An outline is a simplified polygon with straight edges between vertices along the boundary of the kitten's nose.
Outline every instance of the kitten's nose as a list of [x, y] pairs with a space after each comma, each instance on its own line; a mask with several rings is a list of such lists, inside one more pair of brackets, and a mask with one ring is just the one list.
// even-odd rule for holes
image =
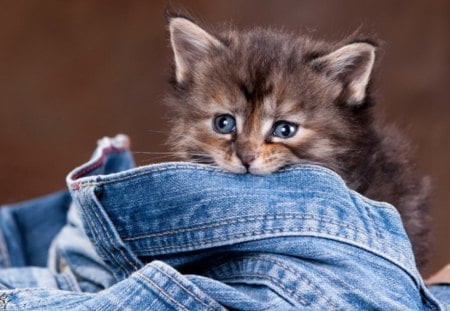
[[250, 150], [237, 150], [236, 155], [237, 153], [237, 156], [241, 161], [244, 166], [248, 169], [252, 161], [253, 162], [256, 158], [256, 153]]

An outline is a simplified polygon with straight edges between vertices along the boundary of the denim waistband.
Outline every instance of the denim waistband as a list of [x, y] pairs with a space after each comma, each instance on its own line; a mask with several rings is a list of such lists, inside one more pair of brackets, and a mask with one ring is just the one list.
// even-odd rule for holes
[[91, 160], [68, 175], [67, 182], [84, 224], [86, 232], [100, 254], [129, 274], [141, 265], [139, 258], [144, 257], [203, 250], [210, 248], [278, 237], [313, 237], [340, 241], [376, 254], [400, 266], [413, 276], [417, 276], [413, 255], [399, 215], [393, 207], [386, 203], [372, 201], [347, 188], [343, 180], [335, 173], [319, 166], [303, 165], [288, 167], [268, 176], [235, 175], [210, 166], [183, 162], [164, 163], [135, 168], [128, 150], [129, 142], [125, 136], [121, 135], [113, 139], [102, 139]]

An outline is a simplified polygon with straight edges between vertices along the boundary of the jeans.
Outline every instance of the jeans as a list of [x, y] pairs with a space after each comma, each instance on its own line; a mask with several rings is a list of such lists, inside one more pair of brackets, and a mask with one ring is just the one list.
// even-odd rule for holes
[[[292, 166], [268, 176], [235, 175], [210, 166], [188, 163], [164, 163], [135, 168], [126, 136], [120, 135], [112, 139], [102, 138], [90, 161], [73, 170], [67, 177], [68, 191], [62, 192], [0, 209], [0, 300], [0, 309], [11, 310], [221, 310], [330, 310], [449, 310], [448, 300], [437, 300], [425, 286], [416, 268], [410, 244], [397, 211], [390, 204], [370, 200], [347, 188], [342, 179], [332, 171], [318, 166], [306, 165]], [[443, 287], [437, 287], [441, 297], [450, 297], [442, 293]]]

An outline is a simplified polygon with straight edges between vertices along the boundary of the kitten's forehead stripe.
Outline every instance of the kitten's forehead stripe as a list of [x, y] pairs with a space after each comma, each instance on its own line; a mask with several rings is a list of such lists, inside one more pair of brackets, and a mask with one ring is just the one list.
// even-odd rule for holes
[[244, 128], [243, 133], [244, 135], [248, 135], [251, 137], [255, 136], [258, 137], [259, 135], [259, 131], [261, 123], [261, 112], [262, 108], [261, 105], [255, 104], [256, 105], [251, 105], [251, 106], [244, 124]]
[[272, 83], [268, 82], [266, 79], [266, 74], [258, 72], [255, 72], [256, 77], [250, 77], [250, 82], [245, 83], [243, 82], [240, 83], [239, 88], [247, 101], [247, 102], [251, 103], [258, 102], [262, 101], [266, 96], [272, 94], [274, 88]]

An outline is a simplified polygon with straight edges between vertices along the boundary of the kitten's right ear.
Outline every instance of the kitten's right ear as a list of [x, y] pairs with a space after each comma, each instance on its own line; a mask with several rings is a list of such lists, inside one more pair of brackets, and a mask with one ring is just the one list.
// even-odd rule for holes
[[181, 17], [174, 17], [169, 20], [170, 39], [174, 54], [176, 73], [176, 80], [180, 83], [184, 81], [188, 72], [192, 71], [197, 62], [209, 54], [211, 50], [224, 47], [223, 43], [203, 29], [188, 19]]
[[344, 46], [324, 56], [315, 59], [311, 62], [319, 71], [323, 72], [330, 78], [334, 80], [339, 81], [343, 84], [346, 95], [346, 101], [351, 104], [356, 105], [360, 104], [366, 96], [366, 91], [373, 68], [375, 57], [376, 45], [365, 42], [356, 42]]

